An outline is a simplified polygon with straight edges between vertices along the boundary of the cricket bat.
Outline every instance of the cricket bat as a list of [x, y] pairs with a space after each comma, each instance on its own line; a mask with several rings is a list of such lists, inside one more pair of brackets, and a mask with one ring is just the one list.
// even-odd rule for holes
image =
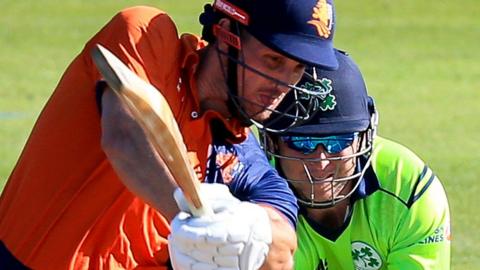
[[186, 147], [183, 141], [179, 128], [168, 103], [161, 93], [152, 85], [140, 78], [112, 53], [101, 45], [97, 44], [92, 51], [92, 58], [102, 76], [112, 90], [118, 95], [120, 99], [129, 109], [132, 113], [134, 117], [144, 131], [148, 139], [164, 161], [177, 184], [183, 192], [189, 206], [191, 213], [195, 216], [201, 216], [210, 214], [214, 212], [206, 205], [199, 191], [200, 184], [192, 167], [189, 162]]

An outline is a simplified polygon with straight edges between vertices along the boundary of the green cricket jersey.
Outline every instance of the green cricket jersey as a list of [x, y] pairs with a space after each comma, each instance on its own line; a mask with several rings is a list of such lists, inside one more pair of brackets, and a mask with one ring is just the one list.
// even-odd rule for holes
[[298, 249], [295, 254], [295, 269], [302, 270], [374, 270], [378, 269], [399, 270], [433, 269], [437, 270], [450, 269], [450, 226], [448, 202], [443, 188], [439, 180], [427, 166], [416, 155], [406, 148], [387, 139], [376, 137], [371, 167], [361, 180], [360, 186], [352, 198], [353, 203], [346, 224], [337, 231], [329, 231], [300, 214], [297, 227]]

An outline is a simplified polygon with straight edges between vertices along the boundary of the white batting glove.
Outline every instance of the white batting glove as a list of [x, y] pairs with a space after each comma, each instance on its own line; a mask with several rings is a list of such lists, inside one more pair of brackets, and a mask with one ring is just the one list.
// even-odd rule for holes
[[252, 203], [239, 201], [229, 192], [228, 187], [222, 184], [201, 184], [201, 191], [206, 200], [211, 204], [214, 214], [209, 216], [193, 217], [189, 212], [183, 193], [178, 189], [174, 192], [177, 203], [182, 211], [175, 217], [171, 224], [171, 233], [168, 238], [170, 258], [175, 270], [208, 270], [212, 269], [231, 270], [256, 270], [261, 267], [267, 256], [272, 239], [272, 231], [269, 217], [266, 211], [261, 207]]

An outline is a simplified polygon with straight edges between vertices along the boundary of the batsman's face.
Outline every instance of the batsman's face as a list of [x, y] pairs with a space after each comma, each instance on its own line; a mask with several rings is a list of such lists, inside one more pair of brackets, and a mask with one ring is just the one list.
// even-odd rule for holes
[[[346, 148], [337, 154], [328, 154], [320, 144], [314, 153], [308, 154], [304, 154], [288, 147], [287, 144], [279, 140], [278, 145], [280, 155], [292, 158], [294, 159], [290, 159], [280, 158], [280, 165], [286, 177], [294, 187], [299, 196], [305, 199], [311, 199], [312, 194], [316, 201], [327, 201], [341, 194], [345, 194], [350, 191], [351, 181], [334, 181], [337, 179], [351, 176], [355, 170], [355, 157], [352, 156], [358, 148], [358, 139], [356, 139], [352, 145]], [[312, 193], [312, 184], [314, 188]]]
[[298, 62], [284, 56], [270, 49], [248, 33], [242, 34], [242, 50], [239, 56], [242, 57], [245, 64], [266, 76], [258, 74], [251, 70], [238, 65], [237, 72], [239, 95], [241, 103], [247, 114], [255, 120], [261, 122], [267, 119], [271, 115], [271, 110], [276, 108], [290, 89], [287, 85], [281, 85], [276, 81], [267, 77], [271, 77], [286, 84], [296, 84], [300, 79], [304, 71], [304, 65]]

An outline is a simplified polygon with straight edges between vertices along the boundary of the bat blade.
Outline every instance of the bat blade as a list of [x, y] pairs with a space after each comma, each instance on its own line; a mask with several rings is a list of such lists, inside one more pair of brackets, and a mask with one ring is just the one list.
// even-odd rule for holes
[[119, 96], [121, 100], [129, 109], [143, 130], [155, 149], [164, 161], [177, 184], [182, 190], [192, 213], [195, 216], [207, 215], [213, 213], [211, 209], [205, 204], [205, 200], [201, 197], [200, 188], [200, 184], [192, 167], [189, 162], [186, 148], [176, 121], [168, 103], [161, 93], [152, 85], [140, 78], [112, 53], [101, 45], [96, 45], [92, 52], [92, 57], [100, 73], [113, 91]]

